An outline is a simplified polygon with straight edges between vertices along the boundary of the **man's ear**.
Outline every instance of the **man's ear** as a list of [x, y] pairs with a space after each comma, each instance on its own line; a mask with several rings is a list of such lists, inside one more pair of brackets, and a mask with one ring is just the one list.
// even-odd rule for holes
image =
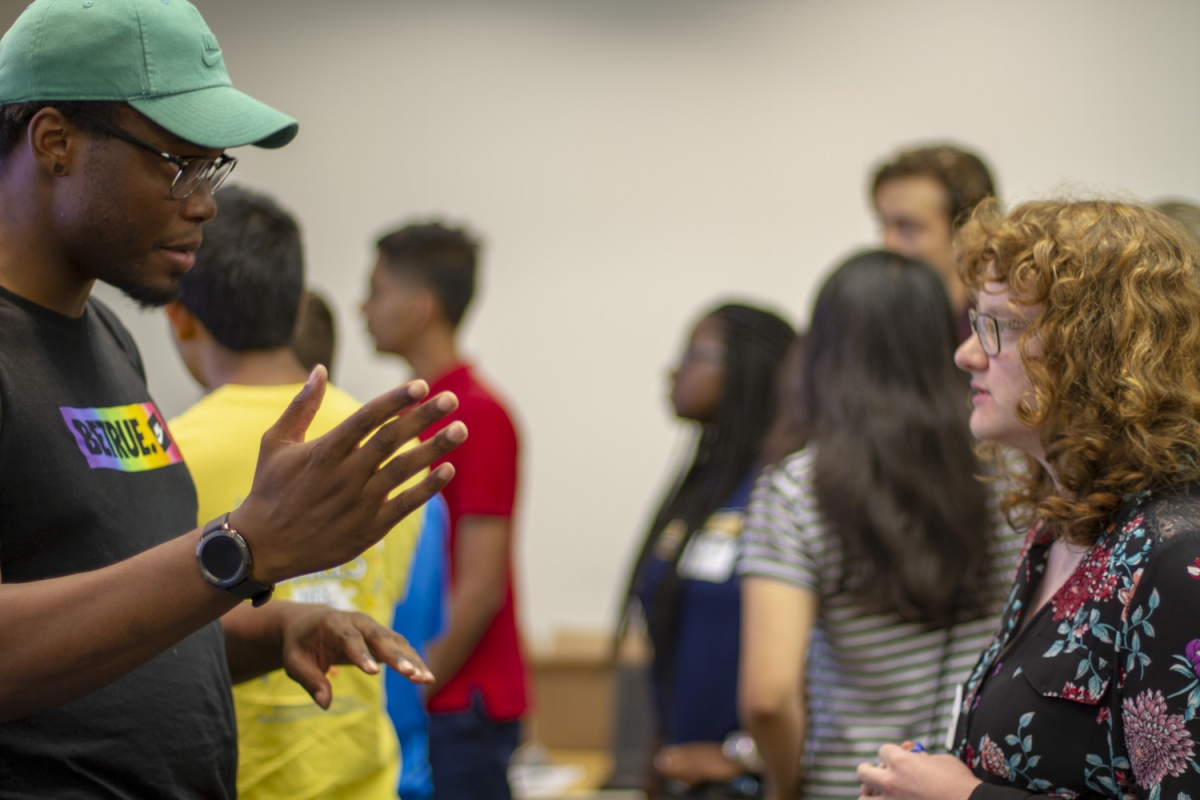
[[182, 342], [188, 341], [197, 337], [200, 323], [194, 315], [178, 300], [167, 304], [164, 309], [177, 341]]
[[37, 112], [30, 121], [27, 131], [27, 141], [32, 154], [43, 170], [54, 177], [63, 177], [71, 172], [78, 154], [80, 134], [56, 108], [46, 107]]
[[414, 312], [422, 330], [426, 329], [436, 320], [442, 316], [440, 307], [432, 291], [425, 287], [421, 287], [414, 292]]

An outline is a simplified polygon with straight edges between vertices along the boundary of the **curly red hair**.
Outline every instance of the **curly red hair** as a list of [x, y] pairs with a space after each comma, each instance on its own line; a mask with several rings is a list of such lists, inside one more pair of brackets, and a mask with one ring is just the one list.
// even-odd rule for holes
[[1200, 480], [1200, 247], [1159, 211], [1144, 205], [1099, 201], [1045, 201], [1025, 203], [1003, 216], [994, 199], [979, 206], [960, 234], [960, 274], [967, 286], [979, 290], [990, 280], [1005, 283], [1021, 304], [1044, 309], [1020, 339], [1021, 360], [1035, 392], [1016, 411], [1021, 422], [1039, 430], [1045, 456], [1059, 487], [1039, 462], [1029, 457], [1027, 468], [1012, 476], [1014, 489], [1003, 505], [1015, 523], [1045, 519], [1062, 539], [1088, 545], [1100, 536], [1126, 495]]

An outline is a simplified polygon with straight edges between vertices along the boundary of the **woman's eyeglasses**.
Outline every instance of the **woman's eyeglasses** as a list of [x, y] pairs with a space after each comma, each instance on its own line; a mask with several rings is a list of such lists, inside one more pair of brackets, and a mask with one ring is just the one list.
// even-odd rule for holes
[[1027, 328], [1033, 324], [1032, 320], [1016, 318], [1001, 319], [989, 314], [980, 313], [973, 309], [969, 309], [968, 314], [971, 326], [977, 335], [985, 353], [990, 357], [999, 356], [1001, 345], [1000, 335], [1002, 330], [1019, 330]]

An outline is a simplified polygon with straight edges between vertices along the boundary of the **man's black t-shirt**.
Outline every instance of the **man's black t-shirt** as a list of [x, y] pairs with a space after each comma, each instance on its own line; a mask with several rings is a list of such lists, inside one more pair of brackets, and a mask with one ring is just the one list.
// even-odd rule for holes
[[[133, 341], [111, 311], [93, 299], [80, 319], [65, 317], [0, 289], [0, 579], [5, 583], [27, 582], [102, 568], [135, 555], [189, 531], [196, 526], [197, 502], [193, 483], [159, 411], [148, 395], [141, 360]], [[221, 626], [215, 621], [109, 686], [70, 703], [0, 725], [0, 798], [233, 798], [236, 793], [236, 730]]]

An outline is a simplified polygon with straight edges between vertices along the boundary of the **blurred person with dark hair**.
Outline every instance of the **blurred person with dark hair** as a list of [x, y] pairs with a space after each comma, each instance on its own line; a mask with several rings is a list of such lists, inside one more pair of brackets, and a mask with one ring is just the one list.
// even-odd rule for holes
[[1182, 226], [1193, 239], [1200, 243], [1200, 207], [1193, 202], [1181, 199], [1172, 199], [1155, 203], [1154, 207], [1178, 224]]
[[846, 260], [826, 281], [817, 297], [806, 341], [799, 355], [802, 366], [781, 416], [798, 420], [788, 456], [761, 476], [751, 499], [742, 559], [743, 623], [740, 701], [744, 720], [766, 765], [774, 798], [853, 796], [857, 790], [856, 763], [885, 742], [910, 739], [930, 750], [943, 750], [956, 690], [994, 631], [1022, 538], [994, 519], [970, 432], [961, 377], [952, 361], [957, 341], [950, 304], [942, 280], [928, 265], [892, 252], [870, 251]]
[[333, 375], [333, 362], [336, 349], [336, 322], [331, 303], [319, 292], [313, 289], [308, 289], [303, 294], [298, 316], [291, 340], [290, 345], [301, 365], [310, 370], [319, 364], [324, 365], [329, 375]]
[[663, 798], [750, 798], [762, 796], [755, 764], [738, 761], [740, 737], [736, 700], [741, 595], [734, 569], [740, 547], [745, 509], [775, 405], [777, 372], [795, 335], [789, 324], [775, 314], [745, 305], [725, 304], [705, 315], [695, 326], [679, 364], [671, 373], [671, 401], [676, 417], [696, 425], [695, 453], [661, 504], [644, 539], [629, 580], [619, 637], [633, 610], [640, 606], [654, 650], [651, 672], [659, 746], [653, 760], [659, 786], [650, 788]]
[[471, 428], [470, 444], [455, 453], [456, 479], [444, 494], [449, 510], [450, 611], [446, 634], [429, 648], [428, 661], [438, 679], [428, 697], [430, 758], [436, 798], [510, 798], [507, 763], [519, 740], [519, 721], [527, 709], [526, 672], [516, 620], [512, 567], [514, 531], [512, 525], [518, 482], [518, 435], [506, 405], [459, 355], [457, 330], [474, 296], [479, 245], [467, 231], [434, 222], [409, 225], [386, 235], [377, 242], [378, 258], [370, 279], [371, 293], [361, 307], [378, 352], [399, 355], [434, 391], [453, 390], [459, 398], [459, 409], [446, 420], [462, 420]]
[[[176, 345], [187, 368], [209, 394], [169, 424], [195, 481], [201, 520], [238, 505], [250, 491], [261, 435], [300, 389], [309, 374], [289, 347], [305, 284], [300, 229], [292, 216], [267, 197], [232, 186], [217, 193], [222, 212], [208, 227], [193, 269], [182, 278], [180, 299], [166, 307]], [[304, 688], [279, 669], [233, 687], [239, 747], [238, 790], [244, 800], [316, 798], [395, 799], [400, 757], [397, 738], [384, 707], [384, 676], [375, 670], [338, 670], [328, 676], [334, 697], [326, 714], [313, 706]], [[401, 522], [378, 544], [343, 566], [278, 583], [275, 600], [315, 619], [337, 613], [343, 625], [358, 629], [364, 639], [402, 647], [410, 680], [432, 682], [415, 651], [390, 630], [393, 607], [400, 596], [422, 517], [418, 513]], [[355, 412], [361, 404], [331, 384], [309, 430], [312, 435], [328, 431]], [[232, 625], [262, 625], [260, 610], [241, 606], [225, 616], [228, 648], [240, 646]]]
[[944, 281], [956, 319], [960, 342], [972, 333], [967, 312], [970, 301], [969, 293], [958, 276], [955, 233], [981, 201], [996, 194], [993, 178], [983, 159], [971, 152], [951, 145], [934, 145], [902, 151], [876, 169], [871, 182], [871, 200], [881, 228], [881, 248], [925, 262], [934, 268]]

